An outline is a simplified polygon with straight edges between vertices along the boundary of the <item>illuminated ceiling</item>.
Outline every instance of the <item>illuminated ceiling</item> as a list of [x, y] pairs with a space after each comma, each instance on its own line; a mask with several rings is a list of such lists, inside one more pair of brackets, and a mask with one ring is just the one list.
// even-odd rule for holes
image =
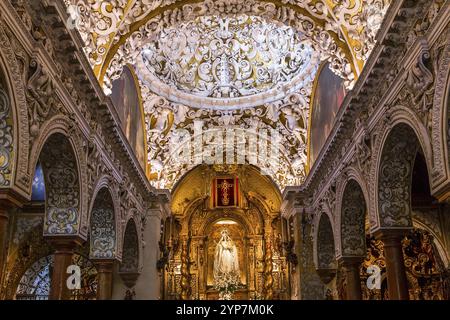
[[133, 66], [139, 78], [146, 117], [149, 158], [154, 174], [152, 182], [156, 187], [171, 188], [178, 179], [194, 165], [186, 165], [173, 158], [169, 146], [170, 133], [181, 128], [193, 133], [194, 119], [204, 120], [204, 129], [219, 127], [276, 129], [282, 136], [279, 168], [269, 173], [282, 190], [286, 185], [300, 185], [305, 177], [307, 130], [312, 85], [319, 63], [329, 60], [332, 71], [343, 78], [347, 87], [351, 89], [375, 44], [375, 37], [391, 0], [208, 0], [111, 0], [107, 1], [85, 0], [64, 0], [70, 12], [79, 14], [76, 25], [85, 43], [85, 53], [106, 94], [110, 93], [112, 81], [119, 77], [125, 64]]
[[205, 107], [220, 109], [237, 109], [247, 106], [252, 107], [277, 100], [297, 91], [311, 81], [320, 61], [318, 55], [308, 43], [307, 39], [290, 27], [273, 23], [256, 16], [238, 15], [233, 17], [203, 16], [182, 24], [165, 29], [159, 34], [157, 39], [145, 45], [141, 55], [137, 60], [136, 68], [138, 73], [153, 92], [172, 101], [199, 108]]

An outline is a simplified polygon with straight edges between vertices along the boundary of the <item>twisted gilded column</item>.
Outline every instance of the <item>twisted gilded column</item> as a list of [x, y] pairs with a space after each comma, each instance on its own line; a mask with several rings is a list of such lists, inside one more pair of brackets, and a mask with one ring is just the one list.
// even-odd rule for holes
[[271, 235], [266, 239], [265, 244], [265, 257], [264, 278], [264, 299], [267, 300], [272, 300], [273, 298], [273, 277], [272, 273], [273, 269], [272, 254], [272, 246]]
[[190, 298], [191, 291], [190, 284], [189, 261], [189, 252], [188, 248], [189, 242], [187, 237], [184, 237], [182, 241], [181, 264], [181, 299], [184, 300], [189, 300]]
[[272, 273], [273, 269], [272, 252], [272, 219], [270, 218], [265, 221], [265, 255], [264, 278], [264, 300], [273, 300], [273, 277]]

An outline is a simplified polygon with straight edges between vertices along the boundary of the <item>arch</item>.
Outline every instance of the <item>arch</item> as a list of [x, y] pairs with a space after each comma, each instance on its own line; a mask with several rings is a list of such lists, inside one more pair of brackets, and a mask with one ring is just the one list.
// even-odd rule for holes
[[252, 226], [248, 224], [250, 223], [245, 219], [243, 219], [243, 217], [239, 215], [233, 214], [224, 216], [220, 213], [216, 213], [209, 218], [205, 222], [201, 227], [200, 235], [201, 234], [206, 234], [207, 231], [210, 230], [213, 225], [222, 220], [232, 220], [241, 225], [246, 233], [247, 234], [251, 234], [253, 230]]
[[100, 191], [104, 191], [105, 188], [108, 191], [110, 198], [109, 200], [111, 201], [113, 212], [115, 232], [115, 257], [119, 260], [121, 259], [122, 241], [122, 237], [123, 227], [121, 223], [120, 204], [120, 200], [117, 189], [115, 186], [113, 178], [107, 175], [101, 175], [96, 181], [91, 198], [89, 208], [90, 214], [88, 223], [91, 228], [92, 211], [93, 212], [95, 202]]
[[102, 186], [95, 196], [92, 207], [90, 219], [90, 257], [93, 259], [112, 259], [117, 257], [117, 241], [116, 210], [111, 192], [108, 187]]
[[134, 218], [130, 218], [127, 222], [124, 234], [122, 256], [122, 260], [119, 267], [119, 272], [125, 274], [139, 274], [140, 258], [139, 239], [136, 224]]
[[341, 199], [337, 208], [338, 212], [337, 217], [337, 229], [340, 235], [339, 240], [337, 244], [338, 248], [338, 258], [343, 257], [365, 257], [366, 253], [365, 220], [367, 211], [367, 207], [364, 193], [358, 181], [350, 177], [345, 183]]
[[80, 225], [81, 199], [81, 187], [78, 163], [71, 142], [64, 134], [56, 132], [50, 135], [43, 145], [39, 160], [43, 168], [46, 193], [46, 208], [44, 230], [44, 234], [49, 235], [73, 235], [78, 233]]
[[431, 117], [432, 121], [431, 125], [433, 154], [433, 166], [432, 170], [433, 182], [431, 185], [433, 191], [438, 191], [441, 185], [450, 179], [450, 160], [448, 156], [449, 152], [450, 138], [448, 132], [450, 120], [450, 110], [448, 106], [450, 102], [450, 41], [448, 41], [450, 31], [448, 30], [442, 34], [442, 38], [447, 40], [438, 49], [442, 51], [436, 64], [436, 68], [437, 72], [435, 80], [435, 91], [433, 99], [433, 105]]
[[[371, 233], [381, 228], [410, 228], [412, 224], [410, 210], [411, 182], [413, 165], [417, 151], [422, 149], [427, 165], [430, 169], [432, 155], [431, 142], [426, 129], [411, 109], [401, 106], [396, 106], [387, 113], [386, 118], [379, 127], [373, 150], [372, 165], [370, 175], [375, 182], [370, 188], [370, 210]], [[398, 210], [397, 214], [388, 213], [388, 207]], [[399, 179], [392, 179], [397, 174], [403, 175], [401, 183]], [[397, 215], [397, 219], [392, 218]]]
[[431, 234], [433, 238], [433, 243], [437, 251], [437, 255], [441, 258], [444, 265], [447, 269], [449, 267], [450, 263], [448, 255], [445, 249], [445, 246], [442, 239], [433, 228], [431, 228], [425, 223], [417, 219], [413, 219], [413, 227], [417, 229], [421, 229]]
[[[74, 165], [73, 168], [77, 173], [78, 194], [77, 197], [79, 203], [77, 213], [77, 226], [76, 233], [86, 239], [88, 231], [89, 212], [88, 203], [87, 160], [84, 155], [83, 142], [83, 138], [77, 128], [76, 124], [66, 117], [61, 115], [57, 115], [48, 120], [41, 126], [41, 130], [39, 135], [34, 142], [31, 151], [31, 156], [28, 165], [28, 170], [34, 176], [37, 163], [40, 162], [43, 167], [45, 181], [45, 169], [42, 160], [42, 156], [49, 155], [48, 142], [52, 136], [57, 135], [61, 138], [64, 143], [68, 155], [70, 155], [71, 161]], [[56, 144], [54, 150], [63, 153], [62, 147]], [[31, 194], [31, 183], [28, 190]]]
[[41, 164], [38, 161], [37, 167], [36, 165], [35, 173], [32, 184], [31, 201], [40, 202], [45, 202], [45, 185], [43, 173]]
[[[315, 76], [310, 102], [308, 130], [307, 135], [307, 162], [306, 166], [308, 171], [313, 165], [319, 155], [321, 150], [324, 146], [328, 137], [332, 130], [338, 112], [348, 92], [343, 86], [344, 80], [333, 73], [330, 68], [330, 62], [322, 62]], [[321, 123], [314, 123], [318, 121]]]
[[[41, 258], [34, 262], [25, 272], [21, 278], [14, 297], [18, 300], [48, 300], [50, 292], [50, 284], [51, 270], [53, 263], [53, 255], [49, 255]], [[92, 262], [81, 254], [75, 253], [72, 258], [72, 263], [80, 267], [81, 271], [81, 288], [71, 291], [71, 300], [92, 300], [96, 298], [97, 294], [98, 281], [97, 276], [97, 270]]]
[[[349, 33], [338, 24], [337, 30], [328, 29], [327, 25], [336, 23], [336, 16], [331, 14], [332, 10], [328, 6], [324, 6], [320, 11], [317, 7], [311, 8], [307, 5], [285, 5], [275, 1], [257, 1], [249, 1], [244, 5], [233, 1], [228, 3], [220, 1], [216, 3], [209, 1], [188, 3], [183, 2], [156, 8], [140, 16], [140, 20], [130, 24], [126, 32], [119, 37], [114, 37], [118, 41], [110, 43], [103, 47], [104, 51], [99, 56], [99, 60], [94, 69], [101, 84], [109, 81], [105, 76], [112, 78], [113, 74], [120, 72], [121, 66], [126, 65], [119, 60], [128, 55], [122, 52], [139, 46], [133, 42], [133, 36], [140, 39], [151, 38], [151, 34], [157, 33], [161, 28], [166, 27], [170, 23], [177, 23], [184, 20], [191, 20], [201, 15], [210, 15], [225, 11], [224, 7], [229, 6], [230, 12], [238, 11], [250, 15], [258, 15], [268, 19], [272, 19], [293, 27], [302, 32], [309, 35], [313, 41], [325, 38], [335, 45], [328, 45], [329, 59], [335, 64], [342, 64], [340, 72], [345, 73], [344, 77], [352, 81], [356, 78], [360, 71], [361, 64], [354, 55], [353, 49], [347, 38]], [[318, 51], [323, 50], [322, 46], [318, 45]], [[99, 47], [92, 50], [98, 52]], [[284, 13], [278, 14], [279, 9]], [[113, 65], [115, 70], [110, 70]]]
[[[23, 76], [20, 65], [17, 60], [16, 55], [19, 56], [23, 53], [18, 53], [17, 49], [13, 49], [12, 45], [2, 26], [0, 26], [0, 72], [4, 77], [4, 96], [8, 97], [7, 100], [1, 99], [0, 104], [0, 119], [6, 115], [6, 108], [4, 102], [8, 102], [9, 108], [8, 114], [9, 118], [6, 128], [10, 127], [10, 136], [7, 140], [11, 139], [9, 152], [10, 162], [9, 169], [11, 173], [7, 179], [9, 183], [8, 187], [16, 187], [20, 194], [28, 197], [31, 193], [32, 175], [30, 175], [27, 166], [30, 154], [29, 147], [30, 140], [29, 131], [28, 108], [23, 80]], [[1, 142], [4, 146], [7, 144]]]
[[14, 142], [13, 138], [14, 132], [12, 122], [12, 115], [11, 117], [12, 110], [9, 95], [2, 80], [2, 72], [0, 69], [0, 127], [1, 131], [0, 140], [0, 187], [8, 187], [12, 184], [15, 160], [14, 154]]
[[417, 139], [413, 130], [403, 122], [393, 127], [386, 139], [382, 151], [378, 179], [378, 217], [382, 228], [408, 228], [412, 227], [411, 212], [411, 183], [414, 161], [418, 148]]
[[335, 240], [333, 226], [332, 221], [327, 213], [322, 212], [318, 217], [316, 226], [314, 233], [314, 257], [316, 269], [319, 271], [326, 271], [335, 270], [337, 266], [335, 255]]
[[135, 154], [137, 159], [145, 173], [148, 174], [147, 155], [147, 133], [146, 131], [144, 110], [141, 91], [138, 78], [134, 69], [130, 66], [126, 64], [120, 78], [116, 79], [113, 83], [111, 98], [115, 109], [119, 117], [120, 126], [132, 149]]

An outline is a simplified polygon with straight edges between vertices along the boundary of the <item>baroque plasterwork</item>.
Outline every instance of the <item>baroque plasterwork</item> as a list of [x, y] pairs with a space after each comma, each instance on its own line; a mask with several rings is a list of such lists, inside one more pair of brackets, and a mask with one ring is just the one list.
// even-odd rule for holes
[[[450, 79], [450, 30], [447, 26], [447, 30], [439, 37], [438, 42], [434, 47], [432, 51], [436, 64], [435, 87], [432, 111], [432, 141], [439, 141], [443, 136], [447, 136], [447, 144], [450, 140], [449, 137], [448, 121], [441, 121], [449, 118], [447, 114], [449, 111], [448, 105], [449, 101]], [[433, 170], [431, 174], [436, 184], [444, 180], [448, 177], [449, 172], [448, 147], [444, 140], [442, 143], [433, 143]]]
[[[430, 35], [424, 36], [428, 27], [432, 26], [436, 27], [440, 24], [433, 24], [432, 20], [439, 16], [442, 21], [449, 11], [443, 10], [437, 16], [436, 12], [442, 8], [443, 1], [421, 2], [425, 17], [429, 16], [431, 20], [419, 19], [414, 14], [418, 8], [402, 8], [404, 14], [411, 17], [408, 23], [400, 23], [399, 27], [404, 30], [403, 34], [408, 35], [409, 30], [414, 30], [415, 38], [408, 42], [411, 37], [398, 37], [399, 29], [385, 30], [386, 38], [375, 49], [375, 54], [354, 88], [354, 97], [350, 96], [343, 105], [344, 113], [339, 122], [338, 128], [327, 151], [321, 157], [304, 185], [299, 188], [299, 192], [308, 192], [312, 194], [316, 202], [320, 202], [320, 197], [327, 197], [324, 191], [339, 175], [339, 171], [343, 170], [350, 165], [356, 165], [366, 181], [377, 181], [379, 160], [386, 135], [396, 123], [405, 122], [414, 130], [422, 148], [430, 171], [434, 166], [432, 159], [433, 154], [429, 146], [438, 147], [442, 137], [432, 132], [428, 122], [422, 119], [430, 116], [421, 112], [422, 103], [428, 101], [421, 96], [413, 103], [408, 103], [401, 106], [395, 104], [404, 103], [405, 99], [400, 94], [412, 89], [402, 88], [406, 78], [413, 79], [406, 87], [417, 86], [425, 87], [427, 92], [430, 85], [428, 80], [422, 82], [422, 79], [430, 79], [430, 71], [443, 70], [435, 60], [439, 55], [433, 53], [435, 45], [442, 48], [444, 36], [439, 39], [433, 38], [433, 42], [427, 44], [432, 47], [431, 62], [423, 43]], [[373, 231], [380, 227], [377, 209], [377, 183], [369, 183], [368, 188], [368, 201], [371, 230]], [[401, 53], [409, 58], [402, 61], [395, 61], [390, 58]], [[433, 121], [433, 127], [437, 123], [445, 123], [441, 115], [439, 122]], [[440, 71], [442, 78], [447, 77], [447, 71]], [[447, 33], [448, 28], [443, 27], [443, 34]], [[387, 80], [381, 84], [378, 80], [382, 78]], [[388, 20], [398, 19], [391, 15]], [[446, 94], [440, 90], [439, 96]], [[440, 110], [440, 105], [433, 107]], [[358, 121], [349, 120], [359, 118]], [[381, 77], [380, 73], [386, 74]]]
[[14, 155], [13, 152], [13, 128], [11, 122], [11, 111], [9, 99], [7, 93], [4, 89], [0, 83], [0, 187], [6, 187], [10, 185], [11, 181], [12, 167]]
[[11, 183], [10, 187], [18, 186], [22, 191], [26, 193], [28, 189], [31, 189], [31, 180], [27, 166], [27, 161], [29, 153], [29, 129], [27, 113], [28, 109], [25, 96], [25, 88], [22, 80], [23, 72], [17, 59], [20, 51], [18, 42], [9, 29], [7, 29], [0, 21], [0, 52], [4, 58], [8, 63], [3, 71], [5, 78], [11, 81], [12, 85], [12, 94], [9, 98], [9, 102], [11, 103], [11, 107], [15, 109], [15, 119], [13, 118], [16, 133], [18, 136], [13, 144], [17, 157], [15, 168], [13, 174], [15, 171], [14, 183]]
[[[280, 25], [278, 31], [290, 29], [300, 33], [317, 57], [312, 60], [330, 61], [331, 69], [345, 80], [347, 87], [351, 88], [375, 43], [375, 36], [390, 2], [385, 0], [339, 2], [331, 1], [246, 1], [160, 1], [149, 3], [145, 1], [65, 1], [70, 11], [77, 13], [76, 26], [85, 42], [85, 52], [106, 93], [110, 92], [112, 81], [120, 76], [125, 64], [135, 65], [141, 75], [141, 87], [146, 108], [149, 151], [149, 158], [155, 178], [152, 183], [157, 187], [170, 189], [179, 178], [193, 166], [173, 163], [167, 149], [169, 132], [177, 128], [191, 129], [182, 122], [205, 116], [208, 120], [207, 127], [230, 125], [249, 127], [249, 122], [253, 125], [276, 128], [282, 136], [282, 158], [279, 170], [272, 170], [271, 176], [283, 190], [286, 185], [300, 185], [305, 179], [307, 125], [312, 83], [319, 62], [310, 63], [309, 72], [302, 73], [302, 79], [288, 83], [285, 89], [261, 93], [263, 97], [234, 101], [228, 97], [223, 100], [223, 94], [230, 96], [229, 92], [222, 93], [212, 92], [213, 97], [222, 95], [221, 99], [193, 99], [191, 95], [172, 88], [180, 88], [180, 82], [165, 87], [164, 81], [153, 81], [156, 63], [147, 64], [153, 72], [141, 72], [147, 68], [141, 51], [166, 36], [168, 31], [191, 26], [203, 17], [238, 17], [246, 14], [267, 23]], [[292, 99], [301, 101], [300, 107], [282, 108]], [[211, 107], [220, 105], [219, 110], [197, 111], [191, 107]], [[167, 77], [178, 77], [169, 72], [166, 65], [160, 71]], [[178, 45], [178, 49], [166, 51], [167, 55], [174, 55], [181, 46], [175, 41], [171, 42]], [[245, 106], [255, 108], [243, 117]], [[226, 106], [232, 106], [237, 112], [224, 111]], [[309, 75], [308, 82], [303, 79], [305, 73]], [[158, 100], [158, 109], [153, 107]], [[185, 88], [190, 81], [185, 81]], [[184, 71], [181, 75], [190, 74]], [[185, 117], [189, 111], [191, 116]]]
[[91, 212], [90, 221], [90, 257], [96, 259], [112, 259], [117, 257], [116, 249], [117, 247], [117, 236], [118, 232], [116, 225], [116, 212], [114, 202], [110, 191], [104, 186], [96, 195]]
[[156, 39], [146, 44], [137, 60], [136, 71], [153, 92], [175, 102], [198, 108], [206, 107], [217, 109], [237, 109], [254, 106], [273, 101], [295, 92], [305, 86], [305, 82], [313, 81], [319, 61], [318, 55], [308, 43], [307, 38], [296, 32], [293, 28], [271, 22], [256, 16], [242, 15], [230, 17], [206, 16], [162, 30]]
[[[351, 68], [355, 71], [360, 68], [374, 46], [376, 33], [390, 2], [389, 0], [372, 0], [368, 1], [356, 0], [343, 2], [323, 0], [313, 0], [297, 1], [293, 0], [273, 1], [252, 1], [243, 3], [239, 1], [189, 1], [163, 0], [150, 2], [141, 0], [135, 1], [122, 0], [118, 1], [65, 0], [66, 5], [70, 8], [72, 13], [76, 12], [82, 18], [75, 21], [75, 26], [79, 29], [85, 44], [85, 51], [93, 67], [100, 73], [105, 73], [107, 69], [111, 67], [111, 61], [130, 36], [139, 29], [146, 29], [151, 32], [166, 26], [174, 20], [189, 19], [196, 15], [206, 15], [210, 13], [230, 14], [241, 13], [256, 13], [256, 15], [275, 16], [279, 19], [296, 20], [301, 20], [303, 25], [310, 30], [318, 26], [324, 33], [320, 37], [336, 41], [346, 48], [348, 61], [354, 64]], [[176, 14], [171, 17], [168, 12], [173, 10]], [[134, 45], [129, 48], [139, 48]]]

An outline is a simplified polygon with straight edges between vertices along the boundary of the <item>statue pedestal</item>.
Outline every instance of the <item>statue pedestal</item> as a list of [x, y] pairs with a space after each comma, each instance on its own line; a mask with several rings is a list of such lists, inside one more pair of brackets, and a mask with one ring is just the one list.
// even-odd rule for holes
[[[246, 288], [242, 288], [237, 290], [236, 290], [233, 295], [233, 300], [249, 300], [250, 296], [249, 298], [248, 289]], [[206, 299], [209, 300], [220, 300], [220, 295], [219, 291], [216, 290], [212, 288], [208, 290], [206, 294]]]

